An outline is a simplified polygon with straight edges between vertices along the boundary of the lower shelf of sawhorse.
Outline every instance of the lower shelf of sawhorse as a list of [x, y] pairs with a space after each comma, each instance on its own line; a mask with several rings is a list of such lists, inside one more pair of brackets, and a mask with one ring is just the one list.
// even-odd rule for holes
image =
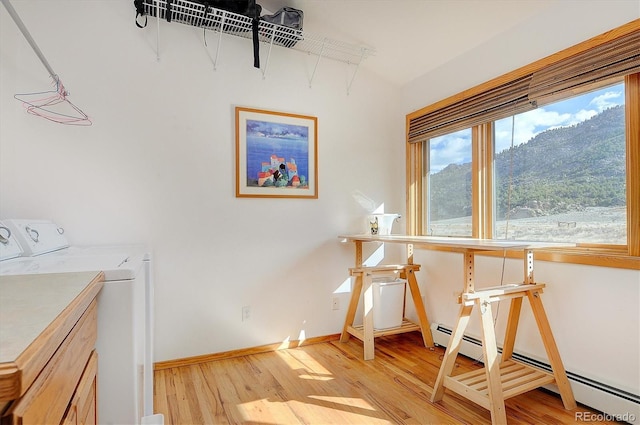
[[[500, 365], [500, 383], [504, 400], [527, 392], [542, 386], [554, 383], [555, 379], [553, 375], [524, 364], [509, 360]], [[486, 377], [486, 371], [484, 368], [476, 370], [458, 375], [445, 377], [445, 387], [454, 392], [459, 394], [486, 409], [490, 410], [491, 404], [489, 397], [489, 384]]]
[[[378, 330], [374, 329], [373, 336], [376, 337], [399, 334], [402, 333], [416, 331], [421, 331], [420, 326], [410, 321], [405, 318], [400, 326], [386, 329], [382, 329]], [[363, 324], [358, 326], [347, 326], [347, 332], [351, 335], [364, 342], [364, 328]]]

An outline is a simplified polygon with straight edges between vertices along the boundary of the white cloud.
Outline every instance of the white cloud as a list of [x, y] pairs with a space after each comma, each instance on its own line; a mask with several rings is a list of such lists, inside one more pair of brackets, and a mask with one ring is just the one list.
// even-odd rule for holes
[[514, 123], [511, 118], [501, 120], [496, 123], [496, 153], [511, 147], [512, 129], [513, 124], [513, 145], [516, 146], [526, 142], [541, 132], [549, 128], [558, 127], [563, 125], [567, 125], [571, 118], [571, 114], [548, 111], [543, 108], [539, 108], [519, 115], [517, 115]]
[[[573, 125], [588, 119], [597, 114], [596, 110], [581, 110], [574, 114], [557, 112], [548, 110], [543, 107], [516, 116], [513, 134], [513, 145], [516, 146], [526, 142], [545, 130]], [[496, 129], [496, 153], [509, 148], [511, 144], [512, 122], [511, 117], [497, 122]]]
[[[620, 100], [622, 96], [622, 92], [607, 91], [603, 94], [596, 97], [589, 102], [590, 105], [594, 105], [598, 110], [600, 112], [608, 108], [622, 104], [623, 102]], [[619, 101], [611, 101], [615, 99]]]
[[430, 173], [438, 172], [450, 164], [460, 164], [470, 162], [471, 158], [471, 135], [469, 130], [465, 130], [432, 139], [430, 143], [431, 152], [430, 165]]
[[596, 115], [597, 115], [598, 112], [594, 110], [586, 110], [584, 109], [577, 112], [577, 113], [572, 116], [573, 117], [572, 121], [567, 125], [573, 125], [591, 118]]

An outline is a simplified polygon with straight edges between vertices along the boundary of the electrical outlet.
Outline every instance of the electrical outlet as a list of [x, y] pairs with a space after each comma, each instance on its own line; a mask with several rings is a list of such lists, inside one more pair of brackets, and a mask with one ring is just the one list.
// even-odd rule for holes
[[338, 310], [340, 309], [339, 302], [339, 298], [335, 297], [332, 300], [332, 309], [334, 310]]
[[242, 309], [242, 321], [245, 321], [249, 319], [250, 317], [250, 306], [243, 306]]

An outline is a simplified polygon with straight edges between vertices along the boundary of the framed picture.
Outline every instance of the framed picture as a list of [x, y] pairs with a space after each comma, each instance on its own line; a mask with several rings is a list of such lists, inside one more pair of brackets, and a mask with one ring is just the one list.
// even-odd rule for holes
[[317, 165], [317, 117], [306, 116], [240, 107], [236, 107], [236, 197], [260, 197], [305, 198], [318, 199]]

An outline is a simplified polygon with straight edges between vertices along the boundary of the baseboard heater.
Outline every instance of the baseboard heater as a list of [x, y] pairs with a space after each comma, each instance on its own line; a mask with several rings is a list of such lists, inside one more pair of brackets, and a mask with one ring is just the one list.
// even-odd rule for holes
[[[569, 379], [577, 402], [603, 413], [603, 420], [616, 420], [633, 424], [640, 424], [640, 396], [578, 374], [565, 370]], [[473, 359], [481, 359], [483, 354], [481, 340], [464, 334], [459, 353]], [[444, 347], [448, 345], [452, 330], [445, 325], [434, 323], [430, 326], [435, 344]], [[551, 373], [551, 368], [549, 364], [515, 352], [512, 357], [519, 362], [544, 370]], [[549, 385], [542, 387], [557, 394], [559, 389], [554, 385]], [[502, 352], [500, 347], [497, 352]]]

